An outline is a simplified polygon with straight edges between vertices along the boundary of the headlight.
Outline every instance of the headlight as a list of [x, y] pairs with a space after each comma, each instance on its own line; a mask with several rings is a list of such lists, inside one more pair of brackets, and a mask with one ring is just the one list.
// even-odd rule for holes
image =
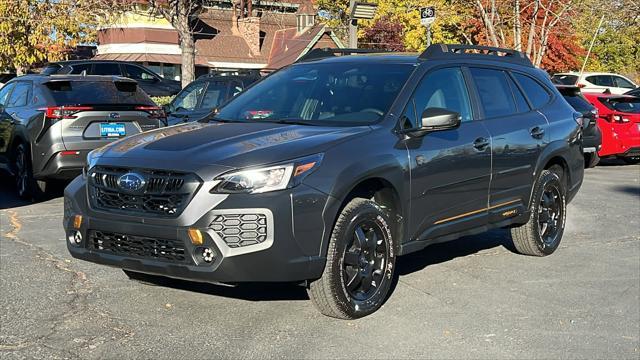
[[295, 160], [284, 164], [261, 168], [247, 169], [228, 173], [216, 178], [218, 182], [211, 191], [213, 193], [249, 193], [254, 194], [280, 190], [296, 186], [307, 176], [320, 165], [322, 158], [322, 154], [315, 155]]

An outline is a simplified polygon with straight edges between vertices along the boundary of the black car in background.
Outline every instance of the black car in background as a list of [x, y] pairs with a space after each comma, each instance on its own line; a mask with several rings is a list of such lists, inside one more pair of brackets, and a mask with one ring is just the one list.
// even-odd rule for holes
[[168, 124], [173, 125], [185, 122], [197, 121], [202, 119], [208, 115], [216, 108], [229, 99], [241, 92], [241, 91], [261, 78], [260, 74], [256, 72], [230, 75], [220, 74], [210, 74], [202, 76], [187, 86], [175, 97], [173, 101], [164, 107], [165, 111], [168, 115]]
[[625, 95], [629, 95], [633, 96], [640, 97], [640, 88], [636, 88], [624, 94]]
[[40, 74], [46, 75], [61, 74], [110, 75], [126, 77], [137, 81], [142, 90], [152, 97], [173, 96], [181, 90], [181, 82], [163, 78], [152, 71], [142, 66], [133, 63], [118, 61], [84, 60], [72, 60], [49, 63]]
[[126, 78], [107, 76], [59, 76], [27, 75], [12, 79], [0, 91], [0, 166], [15, 176], [18, 196], [29, 199], [37, 199], [46, 191], [48, 181], [71, 179], [82, 172], [88, 152], [123, 137], [164, 126], [166, 121], [164, 113], [138, 86], [136, 82]]
[[601, 149], [601, 132], [597, 125], [598, 110], [585, 99], [578, 86], [566, 85], [556, 85], [556, 87], [567, 102], [577, 111], [583, 115], [583, 147], [585, 162], [585, 167], [590, 168], [595, 167], [598, 163], [600, 159], [597, 152]]

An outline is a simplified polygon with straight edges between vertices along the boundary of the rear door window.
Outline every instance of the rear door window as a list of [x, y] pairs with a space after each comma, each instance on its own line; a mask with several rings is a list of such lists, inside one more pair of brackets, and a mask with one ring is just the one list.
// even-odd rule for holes
[[526, 96], [530, 101], [534, 109], [538, 109], [542, 107], [548, 103], [551, 99], [549, 92], [541, 85], [535, 80], [528, 76], [517, 73], [513, 73], [516, 79], [522, 88]]
[[196, 109], [201, 98], [204, 92], [206, 85], [206, 81], [199, 81], [201, 82], [196, 82], [189, 85], [181, 92], [180, 92], [171, 105], [171, 111], [187, 110], [191, 111]]
[[517, 107], [519, 112], [522, 113], [530, 111], [531, 109], [526, 99], [522, 93], [522, 92], [518, 86], [514, 81], [512, 78], [508, 77], [509, 83], [512, 89], [512, 90]]
[[608, 75], [593, 75], [595, 76], [590, 76], [586, 77], [586, 80], [591, 83], [598, 86], [608, 87], [612, 87], [616, 85], [614, 85], [612, 77]]
[[513, 94], [509, 85], [507, 75], [504, 71], [491, 69], [477, 68], [470, 68], [478, 94], [480, 98], [481, 104], [484, 111], [485, 118], [491, 118], [507, 116], [518, 113]]
[[120, 76], [121, 74], [120, 67], [118, 63], [95, 63], [93, 69], [93, 73], [91, 74], [98, 75], [111, 75]]
[[100, 81], [64, 81], [52, 81], [45, 83], [47, 88], [57, 105], [87, 105], [91, 104], [95, 105], [106, 104], [141, 104], [146, 105], [152, 103], [146, 94], [134, 83], [130, 81], [126, 82]]
[[156, 79], [154, 75], [140, 67], [134, 65], [130, 65], [126, 64], [128, 65], [124, 65], [126, 74], [127, 77], [136, 80], [145, 80], [147, 81]]
[[91, 65], [93, 64], [87, 63], [85, 64], [81, 64], [73, 65], [71, 71], [68, 73], [73, 74], [80, 74], [84, 72], [82, 71], [86, 71], [85, 74], [90, 74], [91, 72]]
[[226, 99], [227, 91], [227, 82], [221, 81], [213, 81], [209, 82], [204, 95], [201, 102], [200, 108], [208, 109], [212, 109], [216, 107], [222, 103]]
[[31, 82], [20, 81], [17, 82], [13, 91], [7, 102], [6, 107], [19, 107], [26, 106], [30, 98], [32, 85]]

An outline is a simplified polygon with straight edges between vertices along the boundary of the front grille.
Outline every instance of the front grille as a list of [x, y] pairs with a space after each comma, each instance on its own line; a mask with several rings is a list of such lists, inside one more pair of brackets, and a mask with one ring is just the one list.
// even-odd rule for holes
[[[96, 167], [90, 171], [89, 176], [91, 203], [96, 209], [133, 214], [148, 214], [157, 216], [174, 217], [179, 215], [186, 206], [201, 184], [200, 180], [194, 175], [185, 173], [154, 170], [144, 170], [108, 167]], [[145, 183], [143, 187], [137, 191], [131, 191], [120, 188], [119, 183], [120, 177], [130, 172], [138, 174], [144, 179]]]
[[183, 242], [178, 240], [163, 239], [141, 236], [128, 235], [103, 231], [92, 231], [89, 232], [89, 247], [93, 250], [110, 253], [122, 256], [176, 262], [185, 262], [187, 258]]
[[264, 242], [267, 238], [267, 218], [265, 214], [221, 214], [215, 216], [209, 227], [218, 234], [227, 245], [232, 248], [236, 248], [258, 244]]

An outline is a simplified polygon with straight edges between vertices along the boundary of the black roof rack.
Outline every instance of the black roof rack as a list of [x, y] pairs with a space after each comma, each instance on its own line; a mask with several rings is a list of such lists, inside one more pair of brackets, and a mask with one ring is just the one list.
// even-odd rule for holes
[[387, 50], [377, 49], [362, 49], [340, 48], [318, 48], [310, 51], [295, 62], [303, 62], [325, 58], [339, 56], [359, 54], [386, 53], [391, 52]]
[[493, 57], [493, 59], [531, 67], [534, 67], [530, 60], [524, 53], [515, 50], [493, 47], [472, 45], [454, 44], [433, 44], [426, 49], [419, 57], [420, 60], [434, 60], [455, 59], [460, 56], [471, 57], [481, 59], [485, 59]]

